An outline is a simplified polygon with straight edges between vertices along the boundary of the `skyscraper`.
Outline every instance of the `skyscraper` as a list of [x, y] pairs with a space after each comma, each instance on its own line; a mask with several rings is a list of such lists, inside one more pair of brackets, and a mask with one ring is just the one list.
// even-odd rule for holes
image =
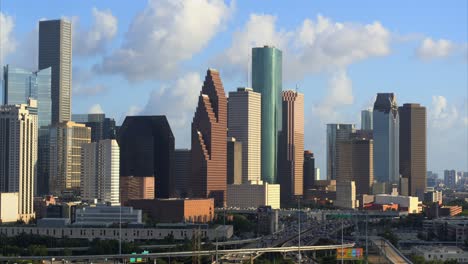
[[175, 190], [177, 197], [185, 198], [188, 197], [190, 187], [191, 171], [192, 170], [191, 166], [191, 151], [188, 149], [175, 149]]
[[337, 170], [338, 164], [337, 160], [338, 152], [338, 145], [340, 141], [345, 141], [350, 139], [351, 134], [355, 132], [355, 124], [327, 124], [327, 180], [337, 180]]
[[278, 138], [282, 125], [282, 51], [276, 48], [268, 46], [252, 48], [252, 86], [255, 92], [261, 93], [261, 167], [262, 180], [271, 183], [277, 183], [277, 176], [278, 142]]
[[36, 100], [30, 100], [29, 104], [9, 105], [0, 106], [0, 192], [18, 192], [18, 217], [27, 223], [34, 216], [33, 206], [34, 194], [34, 181], [36, 172], [38, 139], [37, 104]]
[[66, 121], [52, 126], [50, 130], [50, 166], [49, 188], [51, 194], [59, 196], [69, 192], [73, 193], [75, 195], [79, 195], [81, 184], [81, 149], [83, 144], [90, 142], [91, 136], [91, 129], [87, 127], [83, 124], [79, 124], [71, 121]]
[[55, 124], [65, 121], [69, 121], [71, 118], [72, 62], [72, 27], [71, 23], [63, 19], [59, 20], [39, 21], [39, 53], [38, 68], [41, 70], [51, 67], [51, 77], [52, 113], [52, 123]]
[[[396, 100], [396, 96], [392, 93], [378, 93], [374, 104], [373, 115], [373, 126], [374, 148], [374, 178], [380, 183], [386, 183], [397, 184], [399, 181], [399, 126], [400, 122], [398, 112], [398, 108]], [[389, 187], [388, 185], [387, 192]]]
[[448, 187], [454, 189], [456, 186], [458, 182], [457, 175], [457, 171], [455, 170], [444, 170], [444, 184]]
[[86, 126], [91, 128], [91, 142], [97, 142], [104, 139], [116, 139], [117, 134], [116, 133], [116, 124], [114, 118], [108, 118], [103, 114], [72, 114], [72, 121], [79, 123], [85, 124]]
[[304, 95], [295, 91], [289, 90], [282, 93], [282, 123], [283, 121], [282, 128], [279, 139], [279, 159], [278, 163], [279, 167], [279, 178], [278, 180], [281, 186], [281, 201], [285, 204], [293, 200], [295, 197], [303, 195], [303, 174], [304, 152]]
[[118, 140], [121, 152], [120, 159], [120, 170], [121, 176], [148, 177], [154, 177], [154, 188], [156, 198], [170, 198], [175, 195], [174, 184], [174, 163], [175, 139], [166, 116], [127, 116], [122, 125], [119, 132]]
[[235, 138], [232, 137], [227, 139], [227, 184], [242, 184], [242, 142], [237, 141]]
[[427, 163], [426, 159], [427, 155], [426, 140], [426, 108], [417, 104], [405, 104], [401, 107], [399, 107], [400, 125], [399, 148], [400, 153], [399, 168], [401, 176], [407, 178], [409, 183], [409, 195], [419, 197], [422, 201], [426, 188], [426, 177]]
[[361, 110], [361, 130], [372, 130], [373, 128], [373, 113], [372, 109]]
[[229, 93], [228, 106], [228, 137], [234, 137], [238, 141], [242, 143], [242, 182], [246, 183], [250, 181], [257, 181], [261, 179], [261, 97], [260, 93], [254, 92], [252, 88], [238, 88], [237, 91]]
[[120, 151], [116, 140], [106, 139], [98, 142], [94, 142], [83, 144], [81, 151], [81, 162], [82, 166], [81, 173], [81, 195], [82, 199], [89, 202], [93, 202], [94, 199], [101, 203], [106, 203], [113, 206], [120, 205], [120, 191], [119, 187], [120, 169]]
[[224, 207], [226, 203], [227, 177], [227, 146], [226, 142], [227, 130], [227, 100], [218, 70], [208, 69], [199, 98], [198, 103], [192, 123], [191, 136], [192, 172], [191, 178], [192, 196], [199, 198], [215, 198], [215, 207]]
[[315, 170], [315, 162], [314, 153], [308, 150], [305, 150], [304, 153], [303, 173], [303, 177], [304, 195], [306, 195], [306, 191], [313, 188], [315, 181]]
[[35, 194], [45, 194], [48, 192], [49, 162], [48, 158], [49, 156], [49, 127], [52, 121], [51, 82], [51, 67], [39, 71], [33, 72], [8, 65], [3, 68], [4, 85], [3, 88], [3, 104], [7, 105], [26, 104], [30, 98], [37, 100], [38, 130], [38, 152], [42, 154], [38, 156], [37, 171], [35, 182]]

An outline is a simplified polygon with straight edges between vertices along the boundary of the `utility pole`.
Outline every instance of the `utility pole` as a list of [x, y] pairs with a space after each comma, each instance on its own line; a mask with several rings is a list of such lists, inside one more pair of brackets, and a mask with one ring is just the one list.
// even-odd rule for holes
[[366, 241], [365, 248], [365, 263], [368, 264], [368, 212], [366, 212], [366, 217], [365, 230], [366, 228], [365, 233], [365, 237]]
[[298, 229], [298, 259], [300, 264], [301, 262], [301, 250], [300, 252], [301, 246], [301, 218], [300, 201], [300, 196], [298, 196]]

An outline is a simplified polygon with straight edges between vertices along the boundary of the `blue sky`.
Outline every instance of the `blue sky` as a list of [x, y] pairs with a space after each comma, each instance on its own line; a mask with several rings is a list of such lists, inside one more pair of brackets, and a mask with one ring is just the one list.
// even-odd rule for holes
[[468, 171], [468, 121], [467, 117], [468, 65], [468, 35], [467, 1], [262, 1], [235, 1], [209, 0], [177, 1], [171, 0], [137, 1], [104, 0], [94, 1], [43, 1], [3, 0], [1, 8], [1, 26], [2, 62], [32, 69], [37, 67], [37, 24], [40, 19], [67, 18], [73, 22], [73, 113], [103, 112], [121, 122], [127, 114], [168, 114], [176, 139], [176, 147], [189, 147], [190, 124], [197, 98], [206, 69], [212, 66], [220, 70], [226, 92], [247, 84], [249, 49], [253, 46], [271, 44], [283, 49], [284, 65], [284, 89], [298, 87], [305, 96], [305, 148], [315, 152], [317, 163], [325, 176], [325, 123], [360, 123], [359, 111], [372, 105], [376, 92], [396, 92], [398, 104], [413, 102], [426, 106], [428, 111], [428, 169], [441, 173], [446, 168]]

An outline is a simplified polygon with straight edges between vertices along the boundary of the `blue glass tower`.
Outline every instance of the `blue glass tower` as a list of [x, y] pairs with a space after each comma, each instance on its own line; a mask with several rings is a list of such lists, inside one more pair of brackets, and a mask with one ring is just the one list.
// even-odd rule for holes
[[278, 139], [282, 124], [282, 51], [276, 48], [268, 46], [253, 48], [252, 53], [252, 87], [255, 92], [261, 93], [261, 170], [262, 180], [271, 183], [277, 183], [277, 175]]

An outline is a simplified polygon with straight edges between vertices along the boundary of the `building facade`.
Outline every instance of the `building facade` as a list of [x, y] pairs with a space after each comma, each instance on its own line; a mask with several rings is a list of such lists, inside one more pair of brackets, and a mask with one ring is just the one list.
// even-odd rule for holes
[[426, 180], [427, 174], [427, 157], [426, 134], [426, 108], [418, 104], [405, 104], [401, 107], [399, 107], [400, 125], [399, 147], [400, 155], [399, 165], [400, 175], [405, 178], [408, 178], [409, 188], [408, 186], [409, 195], [418, 197], [421, 201], [423, 199], [427, 184]]
[[308, 150], [304, 151], [303, 174], [303, 187], [304, 185], [303, 192], [305, 195], [306, 191], [306, 190], [313, 189], [314, 187], [315, 182], [316, 178], [315, 173], [316, 173], [315, 162], [314, 153]]
[[352, 133], [356, 131], [354, 124], [327, 124], [327, 180], [336, 180], [337, 178], [338, 163], [337, 159], [338, 155], [338, 145], [340, 141], [346, 141], [350, 139]]
[[278, 139], [282, 126], [282, 51], [274, 47], [268, 46], [252, 48], [252, 87], [254, 91], [261, 94], [261, 172], [262, 180], [272, 184], [277, 183], [278, 171], [277, 165], [278, 143]]
[[51, 84], [52, 106], [52, 123], [55, 124], [62, 122], [71, 120], [72, 75], [72, 26], [70, 22], [63, 19], [59, 20], [45, 20], [39, 22], [39, 53], [38, 68], [41, 70], [51, 67]]
[[228, 106], [228, 137], [234, 137], [238, 141], [242, 143], [242, 182], [246, 183], [250, 181], [257, 181], [261, 179], [261, 138], [262, 134], [261, 125], [261, 94], [253, 91], [253, 88], [238, 88], [237, 91], [229, 93]]
[[224, 207], [226, 203], [227, 169], [227, 146], [226, 142], [227, 132], [227, 100], [222, 82], [218, 71], [210, 68], [208, 71], [199, 97], [197, 106], [192, 123], [191, 135], [192, 173], [191, 177], [192, 197], [199, 198], [214, 198], [216, 207]]
[[118, 140], [121, 152], [120, 159], [120, 170], [121, 176], [148, 177], [155, 177], [154, 186], [155, 194], [157, 198], [169, 198], [175, 196], [174, 181], [174, 163], [175, 139], [166, 116], [127, 116], [119, 131]]
[[283, 91], [282, 98], [282, 123], [283, 121], [282, 128], [279, 139], [279, 151], [278, 155], [279, 159], [279, 177], [278, 181], [281, 186], [281, 197], [282, 203], [287, 203], [293, 201], [297, 197], [303, 195], [303, 182], [304, 146], [304, 95], [295, 91], [289, 90], [287, 91]]
[[456, 186], [458, 182], [457, 174], [456, 170], [444, 170], [444, 184], [448, 187], [454, 189]]
[[354, 181], [337, 181], [336, 188], [336, 199], [334, 205], [341, 208], [352, 209], [354, 209], [358, 207], [358, 201], [356, 198], [356, 185]]
[[280, 209], [280, 184], [270, 184], [266, 182], [260, 181], [252, 181], [248, 183], [228, 185], [227, 188], [227, 207], [248, 208], [256, 208], [260, 206], [270, 206], [274, 209]]
[[242, 143], [231, 137], [227, 141], [227, 184], [242, 184]]
[[155, 199], [155, 177], [149, 176], [120, 176], [120, 201], [123, 205], [127, 205], [127, 201], [134, 200], [148, 199], [150, 200]]
[[116, 140], [107, 139], [97, 142], [93, 142], [82, 145], [81, 154], [81, 162], [82, 166], [81, 171], [81, 196], [83, 200], [90, 202], [96, 201], [114, 206], [120, 205], [120, 188], [119, 184], [120, 172], [120, 150]]
[[373, 130], [373, 113], [372, 109], [361, 110], [361, 130]]
[[104, 139], [116, 139], [117, 134], [116, 133], [116, 124], [114, 118], [108, 118], [103, 114], [76, 114], [72, 115], [72, 121], [84, 124], [91, 129], [91, 142], [97, 142]]
[[400, 122], [396, 97], [393, 93], [378, 93], [374, 104], [373, 115], [373, 126], [374, 148], [374, 176], [377, 181], [383, 183], [398, 183], [399, 179], [399, 128]]
[[54, 195], [59, 196], [66, 192], [70, 192], [77, 195], [80, 191], [81, 183], [81, 150], [83, 144], [90, 143], [91, 137], [91, 129], [87, 127], [83, 124], [79, 124], [71, 121], [67, 121], [52, 126], [50, 130], [50, 164], [49, 166], [50, 170], [49, 185], [50, 193]]
[[185, 198], [189, 196], [190, 183], [191, 169], [191, 151], [188, 149], [175, 149], [175, 178], [175, 188], [176, 196], [181, 198]]
[[17, 213], [19, 218], [26, 222], [34, 217], [34, 212], [33, 208], [35, 180], [37, 169], [38, 128], [37, 105], [37, 101], [30, 99], [29, 104], [9, 105], [0, 106], [0, 192], [18, 192], [18, 209]]

